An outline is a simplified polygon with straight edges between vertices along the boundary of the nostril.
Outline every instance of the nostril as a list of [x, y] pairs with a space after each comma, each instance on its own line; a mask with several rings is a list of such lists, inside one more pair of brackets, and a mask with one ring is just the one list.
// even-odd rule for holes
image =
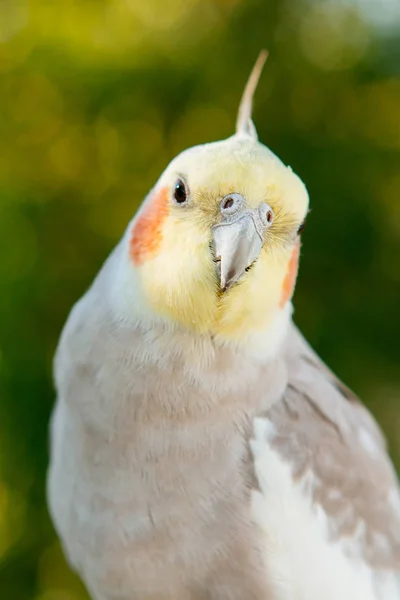
[[221, 208], [224, 210], [231, 208], [234, 204], [234, 199], [231, 197], [227, 197], [229, 198], [225, 198], [222, 202]]
[[224, 215], [232, 215], [237, 212], [242, 208], [243, 208], [245, 204], [245, 200], [241, 194], [235, 193], [231, 193], [226, 196], [221, 200], [220, 207], [221, 213]]
[[259, 207], [259, 214], [263, 223], [264, 223], [264, 226], [270, 226], [272, 223], [274, 219], [274, 213], [272, 209], [267, 203], [263, 202]]

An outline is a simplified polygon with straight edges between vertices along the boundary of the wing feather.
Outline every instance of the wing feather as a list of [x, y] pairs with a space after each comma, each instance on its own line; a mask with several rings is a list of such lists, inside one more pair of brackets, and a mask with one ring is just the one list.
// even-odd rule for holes
[[297, 329], [293, 328], [287, 353], [289, 372], [289, 383], [282, 401], [273, 405], [267, 416], [274, 426], [274, 434], [270, 440], [272, 446], [290, 465], [295, 480], [301, 481], [307, 473], [312, 472], [317, 483], [311, 492], [312, 503], [321, 506], [328, 517], [330, 533], [333, 539], [346, 541], [346, 547], [355, 549], [373, 569], [387, 569], [400, 571], [400, 497], [397, 477], [387, 452], [385, 440], [376, 422], [356, 396], [329, 370], [308, 345]]

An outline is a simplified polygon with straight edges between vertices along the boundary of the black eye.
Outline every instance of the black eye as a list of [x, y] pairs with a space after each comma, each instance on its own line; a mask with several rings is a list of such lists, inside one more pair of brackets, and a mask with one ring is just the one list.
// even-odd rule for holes
[[178, 179], [176, 183], [175, 183], [173, 195], [175, 200], [178, 204], [182, 204], [186, 202], [187, 198], [187, 190], [184, 182], [180, 179]]
[[304, 220], [300, 225], [297, 231], [298, 236], [304, 229], [306, 224], [306, 220]]

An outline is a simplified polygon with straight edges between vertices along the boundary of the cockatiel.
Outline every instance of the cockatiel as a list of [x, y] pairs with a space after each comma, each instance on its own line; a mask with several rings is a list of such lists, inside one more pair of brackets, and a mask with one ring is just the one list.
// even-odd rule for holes
[[179, 154], [164, 171], [87, 293], [73, 308], [62, 334], [54, 363], [58, 398], [51, 425], [51, 461], [48, 480], [49, 509], [71, 566], [79, 573], [94, 600], [400, 600], [400, 499], [396, 476], [380, 430], [368, 411], [317, 357], [292, 322], [292, 298], [299, 262], [300, 236], [308, 210], [309, 198], [302, 180], [258, 139], [251, 117], [252, 98], [266, 54], [262, 52], [249, 79], [239, 110], [236, 133], [226, 140], [194, 147]]

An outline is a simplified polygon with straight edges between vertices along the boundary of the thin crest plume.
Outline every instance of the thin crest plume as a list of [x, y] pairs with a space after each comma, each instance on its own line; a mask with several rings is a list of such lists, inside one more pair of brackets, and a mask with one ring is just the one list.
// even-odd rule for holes
[[252, 120], [252, 109], [254, 93], [257, 87], [260, 76], [268, 55], [267, 50], [262, 50], [258, 57], [247, 82], [240, 102], [236, 124], [236, 133], [248, 135], [257, 139], [257, 132]]

